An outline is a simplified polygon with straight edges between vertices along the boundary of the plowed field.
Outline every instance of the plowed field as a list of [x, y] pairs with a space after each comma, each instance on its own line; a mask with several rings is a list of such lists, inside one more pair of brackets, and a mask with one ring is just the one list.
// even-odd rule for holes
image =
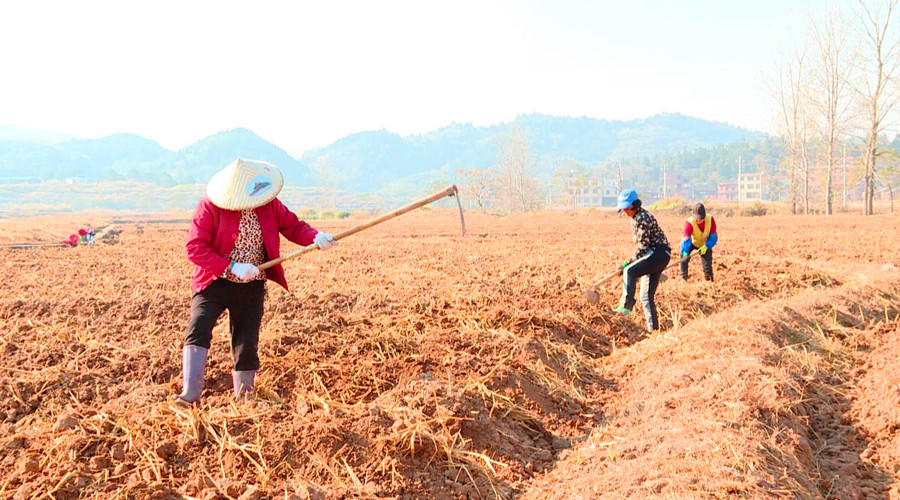
[[[646, 332], [640, 307], [629, 318], [612, 315], [622, 285], [609, 282], [596, 306], [584, 301], [583, 287], [631, 254], [630, 223], [610, 214], [543, 214], [502, 218], [478, 213], [467, 214], [468, 235], [460, 237], [457, 214], [425, 209], [343, 240], [335, 250], [310, 254], [285, 263], [290, 293], [270, 282], [260, 342], [261, 369], [254, 400], [235, 402], [231, 396], [231, 357], [226, 316], [215, 329], [202, 404], [188, 409], [170, 403], [166, 397], [179, 391], [182, 338], [189, 314], [191, 266], [184, 255], [185, 222], [126, 223], [91, 247], [1, 250], [4, 285], [0, 291], [0, 498], [334, 498], [377, 497], [418, 498], [779, 497], [900, 498], [900, 272], [900, 226], [896, 217], [724, 217], [717, 220], [721, 241], [715, 249], [715, 284], [703, 282], [699, 259], [692, 259], [689, 282], [672, 266], [657, 295], [663, 332]], [[658, 216], [673, 245], [680, 243], [681, 217]], [[362, 220], [310, 222], [334, 234]], [[41, 233], [24, 219], [14, 224], [26, 236]]]

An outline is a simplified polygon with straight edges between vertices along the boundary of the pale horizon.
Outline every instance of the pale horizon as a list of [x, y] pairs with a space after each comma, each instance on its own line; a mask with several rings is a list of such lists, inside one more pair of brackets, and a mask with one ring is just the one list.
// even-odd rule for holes
[[764, 87], [764, 75], [773, 71], [779, 48], [806, 29], [808, 9], [824, 7], [825, 1], [810, 0], [788, 6], [776, 1], [714, 4], [697, 0], [674, 5], [660, 0], [634, 3], [571, 1], [546, 5], [536, 2], [467, 2], [451, 5], [402, 2], [379, 5], [344, 1], [327, 5], [274, 2], [250, 6], [238, 3], [159, 3], [137, 6], [113, 2], [4, 4], [0, 9], [0, 44], [17, 47], [0, 55], [0, 62], [10, 77], [0, 81], [0, 123], [91, 138], [120, 133], [139, 134], [175, 151], [222, 130], [247, 128], [296, 156], [357, 132], [382, 129], [403, 136], [418, 135], [456, 123], [485, 126], [509, 122], [521, 115], [539, 114], [627, 121], [671, 112], [772, 134], [773, 104]]
[[[347, 136], [359, 133], [383, 131], [405, 137], [419, 136], [457, 125], [470, 125], [476, 128], [507, 124], [511, 123], [523, 116], [534, 114], [564, 118], [577, 119], [584, 118], [603, 121], [616, 122], [624, 122], [649, 119], [655, 116], [667, 114], [676, 114], [741, 128], [754, 132], [771, 133], [767, 131], [747, 128], [731, 123], [718, 120], [709, 120], [699, 117], [677, 112], [664, 112], [628, 119], [613, 119], [582, 115], [552, 115], [545, 113], [534, 112], [536, 113], [520, 114], [510, 119], [492, 123], [478, 124], [470, 122], [454, 121], [431, 129], [404, 134], [383, 128], [352, 131], [325, 144], [300, 151], [292, 151], [275, 142], [271, 141], [275, 146], [279, 146], [293, 156], [299, 158], [301, 154], [329, 146]], [[30, 131], [72, 136], [72, 139], [96, 139], [121, 134], [126, 135], [131, 134], [138, 135], [154, 141], [172, 151], [177, 151], [216, 134], [238, 129], [247, 129], [266, 140], [270, 139], [245, 126], [237, 126], [225, 128], [200, 135], [195, 139], [182, 146], [174, 148], [169, 147], [152, 137], [144, 136], [127, 131], [116, 132], [95, 136], [83, 136], [65, 131], [30, 127], [20, 127], [16, 124], [0, 123], [0, 128], [7, 126], [29, 130]]]

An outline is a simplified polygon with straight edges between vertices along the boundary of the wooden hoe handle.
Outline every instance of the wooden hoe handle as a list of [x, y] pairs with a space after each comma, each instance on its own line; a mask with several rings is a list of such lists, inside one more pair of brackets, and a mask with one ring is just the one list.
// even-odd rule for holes
[[[616, 271], [603, 277], [593, 285], [585, 291], [585, 295], [588, 301], [595, 304], [599, 299], [599, 295], [598, 291], [601, 285], [602, 285], [618, 276], [621, 276], [622, 272], [620, 271]], [[681, 260], [671, 260], [670, 262], [664, 270], [666, 270], [675, 265], [675, 264]], [[661, 279], [665, 280], [666, 278], [665, 274], [663, 274]]]
[[[590, 288], [597, 289], [603, 284], [618, 276], [622, 275], [622, 271], [617, 271], [607, 275], [603, 277]], [[664, 270], [664, 271], [676, 265], [681, 260], [671, 260]]]
[[[429, 196], [387, 213], [381, 216], [334, 236], [334, 240], [340, 240], [347, 237], [404, 214], [446, 197], [455, 196], [458, 198], [458, 190], [455, 185], [451, 185], [446, 188]], [[264, 270], [276, 265], [286, 260], [299, 256], [317, 249], [317, 245], [312, 244], [264, 263], [257, 267], [260, 270]], [[460, 214], [462, 219], [462, 212], [460, 207]]]
[[599, 281], [594, 284], [592, 288], [595, 289], [599, 288], [600, 286], [609, 281], [622, 274], [620, 271], [616, 271], [605, 276], [600, 279]]

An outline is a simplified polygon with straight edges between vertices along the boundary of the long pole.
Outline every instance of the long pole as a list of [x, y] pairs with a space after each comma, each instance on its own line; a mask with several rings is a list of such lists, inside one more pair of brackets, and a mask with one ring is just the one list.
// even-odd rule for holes
[[847, 201], [847, 189], [846, 176], [847, 172], [846, 161], [846, 145], [843, 145], [842, 148], [842, 202], [842, 208], [846, 209]]
[[666, 199], [668, 197], [667, 186], [667, 163], [663, 162], [663, 199]]
[[621, 169], [621, 159], [617, 163], [616, 182], [617, 186], [616, 187], [617, 194], [623, 190], [623, 181]]
[[[455, 185], [451, 185], [441, 191], [402, 207], [334, 236], [334, 240], [340, 240], [357, 233], [421, 207], [443, 198], [453, 196], [458, 196], [458, 190]], [[315, 244], [311, 244], [280, 257], [261, 264], [257, 269], [264, 270], [276, 265], [284, 261], [301, 255], [319, 248]], [[463, 235], [465, 232], [465, 226], [463, 221]], [[460, 205], [460, 214], [462, 219], [462, 211]]]
[[759, 169], [759, 179], [760, 177], [759, 186], [759, 194], [758, 199], [759, 203], [762, 203], [764, 196], [763, 192], [764, 186], [763, 178], [764, 176], [764, 172], [762, 168], [758, 167]]

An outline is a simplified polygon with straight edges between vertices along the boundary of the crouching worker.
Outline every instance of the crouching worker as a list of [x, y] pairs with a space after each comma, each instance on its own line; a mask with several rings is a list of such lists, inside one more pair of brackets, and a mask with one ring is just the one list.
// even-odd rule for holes
[[183, 351], [183, 393], [172, 397], [177, 401], [192, 403], [199, 400], [204, 384], [204, 373], [214, 325], [224, 311], [229, 310], [233, 368], [234, 393], [236, 397], [252, 392], [259, 363], [257, 350], [259, 333], [264, 306], [265, 280], [271, 280], [288, 289], [282, 264], [260, 271], [256, 266], [279, 257], [280, 233], [294, 243], [305, 246], [314, 243], [323, 250], [337, 244], [331, 235], [318, 231], [299, 219], [276, 197], [283, 185], [283, 176], [276, 166], [267, 163], [238, 159], [212, 176], [207, 186], [206, 196], [198, 203], [189, 232], [186, 245], [188, 259], [195, 264], [192, 281], [191, 315], [187, 328]]
[[617, 209], [631, 218], [632, 234], [636, 249], [632, 257], [623, 263], [619, 269], [623, 275], [623, 293], [620, 306], [612, 311], [622, 314], [630, 314], [635, 302], [636, 281], [641, 278], [641, 298], [648, 330], [655, 330], [659, 328], [657, 311], [655, 303], [655, 294], [663, 271], [667, 266], [671, 257], [671, 250], [668, 240], [653, 216], [643, 208], [635, 190], [628, 190], [621, 193], [618, 198]]
[[687, 219], [684, 231], [684, 236], [681, 247], [681, 258], [680, 267], [683, 280], [688, 280], [688, 270], [691, 253], [695, 249], [700, 254], [705, 280], [713, 282], [713, 266], [712, 249], [716, 244], [718, 239], [716, 225], [714, 218], [706, 212], [705, 206], [701, 203], [697, 203], [694, 208], [693, 216]]

